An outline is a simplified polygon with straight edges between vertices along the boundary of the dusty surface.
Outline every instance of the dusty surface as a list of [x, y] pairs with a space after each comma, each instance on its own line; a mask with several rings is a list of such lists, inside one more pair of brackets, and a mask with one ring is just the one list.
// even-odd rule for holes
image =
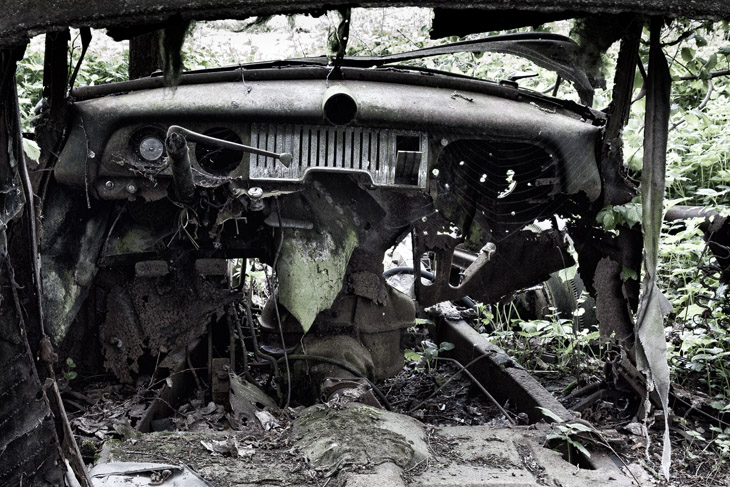
[[320, 485], [402, 485], [411, 487], [462, 486], [527, 486], [544, 485], [577, 487], [592, 484], [613, 487], [628, 486], [632, 483], [615, 467], [587, 470], [570, 465], [557, 453], [542, 446], [550, 428], [544, 425], [539, 427], [496, 428], [484, 426], [430, 428], [411, 418], [352, 403], [342, 410], [319, 405], [302, 411], [293, 423], [267, 432], [186, 432], [149, 434], [107, 443], [101, 461], [161, 462], [176, 465], [187, 465], [213, 486], [285, 485], [297, 486]]
[[187, 465], [213, 486], [282, 485], [317, 485], [313, 482], [320, 474], [310, 468], [289, 442], [290, 431], [286, 431], [267, 434], [238, 432], [200, 432], [151, 433], [119, 442], [108, 443], [100, 461], [151, 462]]

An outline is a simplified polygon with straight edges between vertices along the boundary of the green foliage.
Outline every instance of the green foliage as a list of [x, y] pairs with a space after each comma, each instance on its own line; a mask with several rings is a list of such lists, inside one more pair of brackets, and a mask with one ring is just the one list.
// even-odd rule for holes
[[585, 446], [579, 439], [579, 435], [584, 435], [595, 431], [593, 428], [583, 423], [573, 422], [566, 423], [556, 414], [548, 408], [538, 407], [545, 417], [557, 423], [554, 427], [552, 432], [546, 436], [546, 442], [552, 445], [557, 450], [566, 450], [568, 459], [570, 463], [573, 450], [577, 450], [586, 458], [590, 458], [590, 453]]
[[39, 102], [42, 96], [43, 84], [43, 52], [36, 50], [32, 50], [18, 63], [16, 74], [16, 81], [18, 88], [19, 103], [21, 114], [21, 121], [24, 131], [29, 131], [30, 129], [34, 106]]
[[416, 351], [412, 349], [406, 349], [404, 353], [405, 359], [409, 361], [414, 361], [418, 362], [423, 361], [430, 374], [436, 358], [443, 352], [449, 351], [454, 349], [454, 344], [449, 342], [442, 342], [437, 345], [433, 342], [429, 340], [423, 340], [421, 343], [420, 351]]
[[714, 443], [722, 456], [726, 457], [730, 457], [730, 428], [723, 429], [715, 426], [711, 426], [710, 429], [715, 435], [711, 443]]
[[67, 382], [72, 380], [76, 378], [78, 374], [74, 369], [76, 368], [76, 364], [70, 356], [66, 360], [66, 366], [63, 375]]
[[618, 226], [623, 226], [630, 228], [637, 224], [641, 224], [642, 209], [640, 196], [636, 196], [628, 203], [621, 205], [609, 205], [602, 209], [596, 216], [596, 220], [605, 230], [609, 231], [613, 230]]
[[[552, 313], [548, 315], [546, 320], [523, 320], [518, 317], [512, 318], [511, 312], [494, 313], [481, 311], [475, 326], [491, 342], [503, 349], [526, 369], [552, 371], [574, 374], [595, 370], [598, 366], [598, 358], [593, 352], [600, 333], [596, 331], [580, 330], [576, 333], [573, 329], [573, 321], [569, 319], [559, 318], [555, 309], [551, 308]], [[514, 310], [513, 305], [506, 309]], [[483, 332], [490, 329], [488, 333]]]
[[[94, 39], [82, 62], [74, 85], [93, 85], [125, 80], [128, 76], [128, 51], [118, 48], [109, 50], [107, 38], [99, 31], [94, 31], [94, 37], [100, 37], [100, 48], [96, 48]], [[25, 57], [17, 64], [16, 77], [21, 115], [21, 123], [24, 131], [31, 131], [34, 115], [33, 110], [43, 96], [43, 71], [44, 67], [42, 43], [33, 42], [27, 51]], [[77, 35], [70, 44], [68, 55], [69, 71], [72, 72], [78, 62], [81, 49], [80, 42]]]
[[[667, 159], [667, 198], [684, 198], [685, 204], [707, 206], [714, 206], [725, 203], [730, 186], [730, 167], [727, 156], [730, 145], [730, 134], [726, 129], [730, 116], [730, 85], [726, 77], [711, 78], [711, 72], [730, 68], [729, 51], [726, 39], [728, 35], [726, 24], [678, 20], [664, 33], [665, 52], [673, 79], [670, 128]], [[631, 119], [623, 133], [627, 166], [630, 170], [640, 172], [643, 154], [644, 98], [640, 98], [632, 107]], [[643, 45], [640, 53], [645, 67], [648, 62], [648, 43]], [[635, 95], [643, 84], [643, 78], [637, 73]]]

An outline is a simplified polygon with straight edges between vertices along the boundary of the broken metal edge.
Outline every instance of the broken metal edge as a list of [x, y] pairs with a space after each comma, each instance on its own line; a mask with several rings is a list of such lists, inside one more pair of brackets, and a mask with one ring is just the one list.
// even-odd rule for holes
[[[546, 408], [566, 422], [575, 420], [574, 415], [566, 408], [530, 374], [501, 349], [493, 344], [463, 320], [453, 320], [440, 315], [437, 319], [437, 342], [450, 342], [456, 346], [449, 354], [464, 365], [484, 355], [468, 369], [490, 393], [503, 405], [507, 400], [520, 412], [527, 414], [531, 424], [541, 421], [552, 422], [539, 408]], [[605, 451], [591, 451], [591, 457], [583, 459], [594, 469], [616, 468], [621, 460]]]
[[[194, 487], [210, 487], [209, 483], [202, 479], [197, 473], [187, 466], [151, 463], [123, 462], [113, 462], [109, 463], [100, 463], [90, 471], [94, 487], [100, 487], [160, 485], [165, 485], [171, 487], [179, 486]], [[162, 473], [169, 470], [169, 477], [162, 478], [160, 484], [154, 483], [145, 474]]]
[[[115, 2], [108, 0], [59, 0], [49, 1], [27, 0], [9, 0], [3, 4], [5, 16], [0, 22], [0, 46], [40, 33], [56, 30], [62, 26], [116, 27], [121, 31], [116, 35], [121, 39], [131, 36], [134, 31], [130, 26], [143, 23], [156, 26], [171, 23], [178, 19], [213, 20], [222, 18], [243, 19], [250, 17], [276, 14], [309, 13], [317, 14], [327, 8], [353, 6], [382, 7], [412, 6], [457, 8], [461, 5], [441, 0], [422, 2], [411, 0], [371, 0], [364, 4], [347, 0], [339, 0], [335, 2], [312, 1], [210, 0], [128, 0], [124, 2]], [[578, 1], [572, 0], [478, 0], [468, 3], [468, 7], [494, 11], [495, 18], [509, 9], [538, 12], [558, 12], [562, 10], [578, 13], [612, 13], [631, 12], [639, 14], [719, 19], [728, 17], [727, 3], [722, 0], [706, 0], [702, 2], [688, 2], [684, 0], [582, 0]]]

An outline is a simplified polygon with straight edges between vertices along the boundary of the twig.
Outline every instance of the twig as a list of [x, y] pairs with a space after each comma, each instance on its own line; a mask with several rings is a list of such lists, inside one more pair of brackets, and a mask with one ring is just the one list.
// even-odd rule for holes
[[180, 370], [169, 375], [165, 378], [157, 381], [148, 386], [144, 391], [146, 392], [152, 390], [156, 386], [160, 384], [164, 383], [170, 378], [174, 376], [188, 372], [192, 372], [200, 370], [206, 370], [208, 367], [200, 367], [196, 368], [191, 368]]
[[[233, 314], [233, 318], [235, 322], [236, 329], [239, 336], [239, 340], [242, 348], [242, 355], [244, 377], [250, 382], [255, 383], [249, 371], [247, 351], [240, 321], [241, 321], [236, 311], [235, 306], [231, 306], [231, 311]], [[245, 261], [243, 265], [245, 271]]]
[[709, 78], [705, 81], [707, 81], [707, 92], [703, 100], [697, 108], [698, 110], [702, 110], [706, 107], [710, 100], [710, 97], [714, 90], [714, 86], [711, 78]]
[[186, 361], [189, 368], [193, 376], [200, 394], [200, 400], [204, 399], [205, 395], [205, 392], [202, 385], [195, 368], [193, 367], [190, 355], [190, 344], [186, 348]]
[[[278, 304], [278, 297], [274, 292], [272, 281], [266, 273], [265, 274], [271, 297], [274, 301], [274, 308], [278, 326], [282, 348], [287, 374], [287, 394], [283, 409], [287, 410], [291, 399], [291, 373], [289, 365], [287, 349], [280, 316]], [[275, 271], [283, 244], [284, 236], [284, 232], [282, 222], [280, 204], [278, 198], [275, 198], [276, 207], [278, 222], [280, 230], [280, 237], [272, 267], [272, 276]]]
[[[708, 74], [708, 78], [712, 78], [730, 75], [730, 69], [726, 70], [712, 71]], [[701, 79], [701, 75], [687, 75], [677, 78], [680, 80], [694, 80]]]
[[463, 372], [466, 372], [475, 385], [477, 385], [487, 397], [505, 416], [512, 425], [515, 425], [516, 423], [511, 416], [496, 400], [476, 379], [467, 369], [469, 367], [480, 360], [486, 357], [486, 355], [481, 355], [465, 365], [463, 365], [459, 362], [457, 360], [443, 357], [435, 357], [436, 360], [441, 360], [453, 362], [460, 366], [460, 370], [447, 379], [443, 384], [434, 391], [430, 395], [408, 411], [409, 414], [418, 409], [427, 401], [433, 397], [443, 389], [448, 384]]
[[637, 478], [633, 473], [630, 468], [619, 454], [615, 450], [605, 439], [602, 434], [591, 425], [593, 429], [593, 433], [597, 435], [599, 439], [598, 444], [599, 444], [609, 449], [618, 459], [626, 469], [635, 481], [638, 486], [642, 485]]
[[557, 96], [560, 85], [562, 81], [562, 77], [559, 75], [558, 75], [552, 92], [552, 96], [555, 97]]

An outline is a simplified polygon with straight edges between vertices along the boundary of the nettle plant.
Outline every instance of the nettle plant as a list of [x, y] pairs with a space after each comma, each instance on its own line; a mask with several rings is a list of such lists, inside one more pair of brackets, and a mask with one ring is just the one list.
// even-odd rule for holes
[[406, 349], [404, 353], [406, 360], [416, 362], [423, 362], [429, 374], [430, 374], [440, 353], [446, 352], [454, 349], [455, 347], [453, 343], [447, 342], [442, 342], [437, 344], [430, 340], [422, 340], [419, 350], [410, 349]]
[[[593, 368], [601, 356], [596, 346], [599, 335], [598, 331], [586, 329], [576, 330], [572, 319], [562, 318], [556, 309], [551, 307], [546, 319], [534, 320], [521, 319], [514, 303], [510, 302], [507, 306], [478, 306], [478, 316], [473, 325], [487, 340], [503, 349], [527, 370], [548, 370], [557, 372], [576, 373]], [[581, 313], [583, 309], [578, 309], [574, 313]]]

